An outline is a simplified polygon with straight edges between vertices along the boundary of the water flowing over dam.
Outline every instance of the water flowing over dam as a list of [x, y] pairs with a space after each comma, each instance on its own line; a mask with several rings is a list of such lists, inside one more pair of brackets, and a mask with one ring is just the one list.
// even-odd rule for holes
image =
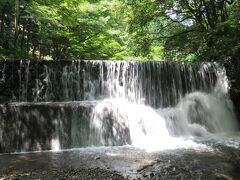
[[238, 127], [232, 103], [228, 96], [228, 82], [224, 66], [217, 63], [193, 63], [148, 61], [150, 62], [106, 61], [75, 61], [0, 61], [0, 152], [31, 151], [37, 150], [60, 149], [94, 146], [114, 146], [131, 145], [137, 147], [149, 149], [162, 149], [196, 145], [190, 137], [204, 137], [212, 135], [237, 131]]

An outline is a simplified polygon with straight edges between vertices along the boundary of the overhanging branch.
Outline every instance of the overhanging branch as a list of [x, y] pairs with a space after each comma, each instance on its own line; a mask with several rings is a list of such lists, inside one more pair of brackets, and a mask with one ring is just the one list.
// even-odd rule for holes
[[190, 33], [193, 32], [203, 32], [203, 31], [191, 29], [191, 30], [184, 31], [170, 36], [161, 36], [157, 38], [160, 39], [167, 39], [172, 38], [183, 35], [184, 34]]

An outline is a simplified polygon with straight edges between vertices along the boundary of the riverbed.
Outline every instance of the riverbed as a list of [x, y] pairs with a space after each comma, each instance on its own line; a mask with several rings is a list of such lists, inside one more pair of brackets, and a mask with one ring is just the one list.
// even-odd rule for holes
[[151, 152], [130, 146], [112, 147], [94, 147], [53, 151], [33, 152], [23, 153], [1, 154], [0, 157], [0, 178], [3, 179], [238, 179], [240, 176], [240, 148], [227, 145], [221, 143], [207, 143], [201, 147], [184, 149], [184, 148]]

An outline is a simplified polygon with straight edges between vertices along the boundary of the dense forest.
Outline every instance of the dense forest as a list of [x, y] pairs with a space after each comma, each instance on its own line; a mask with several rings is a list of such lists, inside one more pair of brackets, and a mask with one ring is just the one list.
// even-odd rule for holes
[[240, 0], [182, 0], [178, 1], [172, 0], [62, 0], [0, 0], [0, 59], [44, 59], [48, 60], [79, 59], [136, 59], [140, 60], [153, 59], [167, 59], [186, 60], [190, 61], [195, 60], [227, 60], [240, 55]]

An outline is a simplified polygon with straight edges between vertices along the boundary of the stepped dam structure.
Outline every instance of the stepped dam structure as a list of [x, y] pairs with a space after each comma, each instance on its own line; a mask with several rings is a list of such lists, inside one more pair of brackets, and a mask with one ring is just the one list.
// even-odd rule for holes
[[93, 60], [83, 61], [79, 60], [71, 61], [0, 61], [0, 153], [66, 149], [93, 146], [121, 146], [128, 145], [145, 149], [152, 149], [156, 150], [197, 145], [194, 138], [211, 136], [226, 133], [238, 132], [238, 123], [235, 116], [233, 105], [228, 94], [228, 81], [225, 69], [223, 65], [216, 63], [163, 62], [159, 61], [136, 62], [132, 61], [99, 61]]

